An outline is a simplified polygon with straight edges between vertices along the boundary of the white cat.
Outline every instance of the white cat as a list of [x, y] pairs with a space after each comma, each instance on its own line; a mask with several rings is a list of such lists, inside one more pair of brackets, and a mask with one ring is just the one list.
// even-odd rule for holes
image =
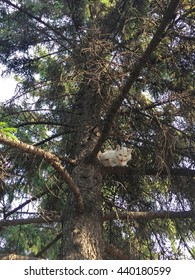
[[101, 164], [102, 164], [105, 166], [113, 166], [111, 167], [118, 166], [127, 166], [127, 162], [131, 159], [132, 155], [131, 156], [132, 150], [132, 149], [124, 147], [120, 147], [120, 145], [117, 145], [116, 148], [116, 150], [110, 150], [103, 153], [99, 152], [98, 154], [98, 158]]

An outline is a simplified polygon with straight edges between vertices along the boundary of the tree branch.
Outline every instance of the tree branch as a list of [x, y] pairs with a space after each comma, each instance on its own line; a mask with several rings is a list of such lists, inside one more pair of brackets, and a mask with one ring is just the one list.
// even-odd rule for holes
[[[116, 220], [129, 220], [127, 221], [136, 220], [142, 220], [149, 221], [155, 219], [188, 219], [190, 218], [195, 219], [195, 210], [191, 211], [160, 211], [130, 212], [110, 212], [110, 213], [103, 216], [103, 221]], [[6, 220], [1, 220], [0, 223], [0, 228], [19, 225], [32, 224], [39, 224], [46, 223], [61, 222], [61, 217], [59, 216], [55, 216], [51, 217], [41, 217], [24, 219]]]
[[161, 169], [161, 170], [153, 168], [143, 168], [123, 167], [105, 167], [101, 166], [101, 173], [107, 175], [127, 175], [125, 176], [132, 175], [144, 175], [157, 176], [155, 175], [161, 176], [168, 175], [177, 176], [194, 177], [195, 175], [195, 171], [194, 169], [182, 168], [171, 168], [167, 170], [168, 169]]
[[42, 158], [48, 162], [61, 176], [66, 182], [70, 188], [74, 195], [79, 209], [82, 213], [84, 207], [83, 203], [83, 199], [82, 197], [79, 189], [73, 181], [71, 176], [70, 175], [61, 164], [60, 159], [56, 156], [50, 152], [44, 150], [25, 143], [18, 140], [14, 140], [6, 137], [2, 134], [0, 134], [0, 142], [4, 144], [6, 144], [22, 151]]
[[44, 216], [46, 217], [41, 216], [43, 217], [32, 218], [22, 219], [5, 220], [1, 220], [0, 223], [0, 229], [4, 227], [14, 226], [19, 225], [33, 224], [37, 224], [50, 223], [59, 222], [61, 221], [61, 217], [59, 216], [52, 217]]
[[192, 211], [181, 211], [177, 212], [173, 211], [159, 211], [133, 212], [111, 212], [103, 217], [103, 219], [104, 221], [109, 220], [119, 220], [117, 219], [124, 220], [129, 220], [127, 221], [134, 220], [143, 220], [148, 221], [154, 219], [182, 219], [191, 218], [195, 219], [195, 212], [194, 210]]
[[62, 135], [65, 134], [64, 132], [62, 133], [58, 133], [51, 136], [39, 142], [34, 144], [33, 146], [40, 146], [56, 138], [57, 138]]
[[73, 127], [68, 124], [61, 123], [52, 121], [46, 121], [41, 120], [37, 121], [33, 121], [25, 122], [18, 124], [13, 127], [18, 128], [25, 126], [34, 125], [42, 125], [40, 124], [46, 125], [59, 126], [63, 126], [70, 129], [71, 127], [73, 130]]
[[62, 232], [61, 232], [57, 234], [55, 238], [51, 241], [43, 248], [35, 255], [36, 258], [40, 258], [43, 254], [43, 253], [49, 249], [49, 248], [53, 246], [53, 244], [55, 244], [60, 238], [61, 240], [62, 234]]
[[13, 214], [24, 207], [28, 204], [32, 202], [32, 201], [36, 201], [39, 197], [40, 198], [49, 192], [49, 190], [45, 190], [47, 191], [44, 191], [36, 196], [34, 196], [24, 202], [17, 207], [10, 211], [4, 215], [4, 219], [5, 219]]
[[152, 39], [141, 58], [135, 63], [130, 72], [130, 75], [128, 74], [126, 81], [121, 90], [121, 94], [115, 100], [110, 108], [106, 118], [103, 122], [103, 128], [101, 132], [101, 135], [93, 151], [91, 156], [93, 157], [97, 154], [110, 131], [111, 127], [111, 123], [112, 123], [117, 112], [123, 101], [127, 95], [128, 95], [131, 88], [138, 77], [139, 77], [140, 73], [150, 59], [152, 53], [154, 52], [164, 36], [164, 34], [169, 25], [174, 17], [178, 4], [179, 6], [180, 0], [171, 0], [165, 12], [161, 22]]
[[65, 41], [71, 42], [70, 41], [70, 40], [65, 37], [62, 32], [60, 32], [55, 28], [51, 26], [51, 25], [44, 21], [39, 17], [36, 16], [31, 13], [26, 9], [22, 8], [22, 7], [15, 4], [8, 0], [3, 0], [3, 2], [19, 11], [24, 14], [28, 15], [30, 19], [31, 18], [35, 20], [50, 30], [55, 34], [59, 36], [59, 37]]

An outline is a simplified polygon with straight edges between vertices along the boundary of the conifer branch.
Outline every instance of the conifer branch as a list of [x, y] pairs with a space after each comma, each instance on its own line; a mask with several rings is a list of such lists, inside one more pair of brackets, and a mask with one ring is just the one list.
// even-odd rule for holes
[[50, 30], [54, 32], [54, 34], [58, 35], [62, 39], [65, 41], [70, 41], [63, 35], [64, 34], [60, 32], [55, 28], [53, 27], [48, 23], [44, 21], [39, 17], [31, 13], [21, 5], [22, 6], [17, 5], [14, 3], [8, 0], [2, 0], [2, 2], [3, 2], [19, 11], [24, 14], [25, 14], [30, 18], [34, 19], [35, 20]]
[[168, 27], [174, 18], [177, 8], [181, 0], [171, 0], [165, 12], [161, 22], [149, 44], [145, 51], [141, 57], [133, 66], [129, 71], [126, 81], [122, 87], [121, 92], [118, 97], [114, 101], [108, 112], [107, 116], [103, 122], [103, 128], [101, 132], [101, 135], [92, 153], [92, 157], [96, 155], [100, 149], [102, 145], [109, 133], [112, 126], [111, 125], [114, 119], [117, 112], [123, 101], [128, 95], [130, 90], [134, 83], [137, 79], [142, 71], [149, 61], [152, 54], [156, 49], [162, 40]]
[[127, 221], [136, 220], [142, 220], [147, 221], [155, 219], [182, 219], [191, 218], [195, 219], [195, 212], [194, 210], [192, 211], [148, 211], [142, 212], [144, 211], [134, 212], [126, 211], [128, 212], [117, 212], [117, 213], [113, 211], [108, 214], [106, 214], [103, 218], [104, 221], [109, 220], [129, 220]]
[[104, 175], [118, 175], [129, 176], [133, 175], [152, 176], [164, 176], [168, 175], [177, 176], [191, 177], [195, 177], [195, 171], [194, 169], [184, 168], [171, 168], [167, 169], [167, 168], [162, 169], [152, 168], [144, 168], [124, 167], [119, 167], [119, 166], [112, 168], [114, 167], [107, 167], [101, 166], [101, 173]]
[[0, 134], [0, 142], [7, 145], [11, 146], [24, 152], [42, 158], [48, 162], [62, 177], [65, 181], [73, 193], [75, 197], [79, 209], [82, 213], [84, 207], [83, 204], [83, 199], [79, 189], [73, 181], [71, 176], [70, 175], [61, 163], [60, 159], [55, 155], [50, 152], [44, 150], [36, 147], [32, 145], [27, 144], [21, 141], [9, 138], [2, 134]]

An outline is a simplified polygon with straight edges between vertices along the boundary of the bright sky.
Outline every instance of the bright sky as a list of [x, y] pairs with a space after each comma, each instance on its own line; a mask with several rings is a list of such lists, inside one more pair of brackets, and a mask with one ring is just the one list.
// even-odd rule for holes
[[0, 102], [2, 102], [11, 98], [14, 94], [15, 89], [17, 84], [13, 77], [14, 76], [6, 76], [2, 77], [2, 74], [5, 69], [5, 68], [1, 63], [0, 66]]
[[0, 75], [0, 102], [2, 102], [9, 99], [10, 98], [14, 95], [14, 91], [16, 87], [16, 83], [17, 84], [15, 80], [11, 77], [2, 78]]

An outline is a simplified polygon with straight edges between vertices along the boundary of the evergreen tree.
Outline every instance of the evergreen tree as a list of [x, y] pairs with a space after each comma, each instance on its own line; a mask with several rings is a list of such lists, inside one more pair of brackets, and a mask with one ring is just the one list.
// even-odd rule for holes
[[[5, 74], [14, 73], [18, 83], [14, 97], [0, 106], [1, 121], [0, 126], [1, 173], [0, 178], [0, 226], [1, 258], [5, 258], [15, 252], [15, 257], [61, 259], [172, 259], [195, 258], [194, 237], [195, 162], [194, 115], [195, 106], [194, 75], [195, 70], [194, 25], [195, 9], [192, 1], [166, 0], [155, 1], [151, 0], [67, 0], [19, 0], [15, 1], [1, 0], [0, 5], [0, 62], [6, 66]], [[117, 144], [133, 148], [132, 158], [127, 167], [104, 167], [98, 160], [98, 152], [116, 148]]]

